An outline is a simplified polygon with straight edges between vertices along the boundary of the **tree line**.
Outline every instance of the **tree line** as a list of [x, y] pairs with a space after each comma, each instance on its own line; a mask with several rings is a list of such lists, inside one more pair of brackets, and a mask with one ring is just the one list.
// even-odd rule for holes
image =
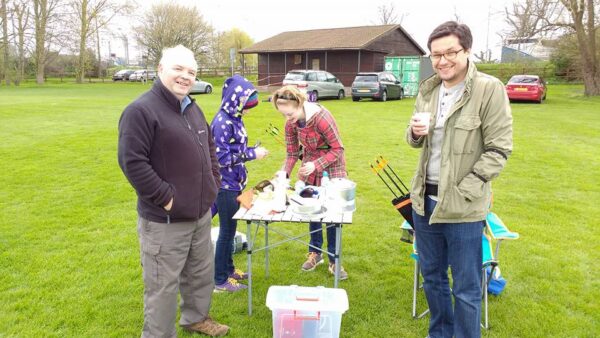
[[[206, 22], [197, 7], [166, 3], [154, 5], [146, 13], [137, 14], [137, 4], [133, 1], [111, 0], [0, 0], [0, 21], [2, 25], [0, 45], [0, 77], [5, 85], [18, 84], [24, 79], [28, 66], [32, 66], [38, 84], [44, 83], [45, 71], [62, 53], [77, 57], [74, 61], [77, 82], [83, 82], [87, 72], [94, 67], [100, 75], [102, 66], [100, 50], [101, 31], [116, 36], [116, 32], [110, 32], [112, 23], [117, 19], [132, 22], [131, 29], [140, 48], [145, 55], [145, 64], [156, 65], [163, 48], [182, 43], [195, 52], [200, 64], [215, 68], [230, 66], [229, 52], [232, 47], [237, 51], [252, 44], [253, 40], [243, 31], [235, 29], [225, 32], [218, 32]], [[501, 34], [504, 40], [513, 40], [559, 36], [553, 62], [564, 68], [580, 68], [585, 88], [585, 95], [600, 95], [600, 51], [598, 47], [600, 20], [595, 10], [600, 6], [600, 0], [515, 0], [511, 6], [505, 9], [505, 20], [509, 28]], [[378, 6], [378, 24], [400, 23], [405, 15], [397, 16], [394, 4]], [[247, 65], [256, 66], [256, 55], [245, 59]], [[236, 54], [235, 67], [242, 64], [242, 55]], [[454, 13], [454, 17], [447, 18], [460, 21], [458, 14]], [[485, 54], [474, 56], [485, 60]]]
[[[139, 13], [136, 2], [116, 0], [0, 0], [0, 21], [2, 25], [0, 44], [0, 78], [5, 85], [18, 85], [29, 75], [35, 74], [37, 84], [44, 84], [47, 72], [71, 63], [75, 74], [76, 82], [82, 83], [92, 69], [100, 77], [104, 68], [110, 66], [108, 60], [102, 60], [101, 47], [101, 39], [120, 39], [130, 35], [135, 39], [143, 56], [143, 62], [150, 67], [156, 66], [163, 48], [183, 44], [195, 52], [200, 64], [214, 68], [230, 66], [229, 50], [233, 48], [237, 51], [254, 43], [246, 33], [238, 29], [222, 32], [217, 31], [205, 21], [199, 9], [193, 6], [165, 3], [155, 5], [143, 13]], [[245, 62], [246, 66], [255, 66], [257, 57], [246, 57]], [[114, 29], [124, 22], [128, 23], [125, 31]], [[234, 66], [238, 67], [242, 63], [241, 56], [237, 55]]]
[[517, 40], [525, 40], [532, 37], [543, 38], [558, 36], [555, 45], [555, 51], [551, 61], [559, 68], [567, 71], [575, 67], [580, 68], [585, 89], [583, 93], [587, 96], [600, 96], [600, 51], [598, 47], [600, 42], [600, 19], [595, 10], [600, 7], [600, 0], [522, 0], [513, 2], [511, 7], [505, 9], [506, 18], [505, 20], [509, 27], [503, 38]]

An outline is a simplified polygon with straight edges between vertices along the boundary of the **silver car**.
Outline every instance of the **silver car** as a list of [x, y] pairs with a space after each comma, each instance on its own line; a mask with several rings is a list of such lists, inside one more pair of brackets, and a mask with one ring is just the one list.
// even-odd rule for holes
[[209, 83], [196, 78], [190, 94], [199, 94], [203, 93], [208, 94], [212, 93], [212, 88], [213, 90], [212, 84]]
[[342, 99], [345, 97], [344, 87], [340, 80], [330, 73], [325, 71], [317, 70], [293, 70], [288, 72], [283, 81], [283, 85], [294, 85], [308, 94], [311, 101], [315, 101], [324, 97], [332, 97]]
[[134, 73], [129, 76], [129, 80], [132, 81], [142, 81], [150, 80], [154, 81], [155, 80], [157, 76], [156, 71], [150, 70], [136, 70]]

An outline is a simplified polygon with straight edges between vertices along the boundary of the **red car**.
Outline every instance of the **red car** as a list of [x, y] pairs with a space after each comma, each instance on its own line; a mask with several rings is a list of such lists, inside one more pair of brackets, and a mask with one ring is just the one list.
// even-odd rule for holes
[[546, 94], [547, 90], [545, 82], [543, 79], [536, 75], [515, 75], [510, 78], [506, 86], [506, 89], [508, 97], [511, 101], [515, 100], [524, 101], [534, 101], [538, 103], [542, 103], [542, 101], [546, 99]]

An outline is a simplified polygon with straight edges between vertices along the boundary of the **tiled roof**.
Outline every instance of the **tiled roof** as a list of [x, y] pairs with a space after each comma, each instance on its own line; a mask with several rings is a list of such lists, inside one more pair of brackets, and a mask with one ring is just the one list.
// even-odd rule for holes
[[313, 50], [330, 50], [334, 49], [341, 50], [352, 50], [365, 49], [374, 41], [389, 32], [395, 29], [399, 29], [421, 50], [420, 46], [404, 31], [400, 25], [380, 25], [378, 26], [368, 26], [326, 29], [284, 32], [259, 42], [249, 47], [243, 49], [239, 52], [245, 54], [268, 52], [302, 51]]

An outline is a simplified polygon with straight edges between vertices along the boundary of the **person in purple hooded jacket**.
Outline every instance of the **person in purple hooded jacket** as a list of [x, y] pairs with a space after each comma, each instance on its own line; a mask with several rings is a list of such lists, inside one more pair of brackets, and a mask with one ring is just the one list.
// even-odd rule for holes
[[216, 243], [215, 260], [215, 291], [220, 292], [233, 292], [248, 288], [238, 282], [247, 278], [247, 274], [234, 267], [232, 256], [232, 246], [238, 222], [232, 218], [239, 208], [237, 198], [245, 188], [247, 181], [247, 170], [244, 162], [257, 159], [262, 159], [269, 153], [264, 147], [248, 147], [248, 137], [242, 118], [249, 110], [258, 104], [258, 93], [250, 81], [239, 75], [235, 75], [224, 82], [221, 106], [211, 123], [211, 130], [215, 141], [217, 158], [220, 165], [221, 183], [216, 202], [220, 225], [219, 237]]

